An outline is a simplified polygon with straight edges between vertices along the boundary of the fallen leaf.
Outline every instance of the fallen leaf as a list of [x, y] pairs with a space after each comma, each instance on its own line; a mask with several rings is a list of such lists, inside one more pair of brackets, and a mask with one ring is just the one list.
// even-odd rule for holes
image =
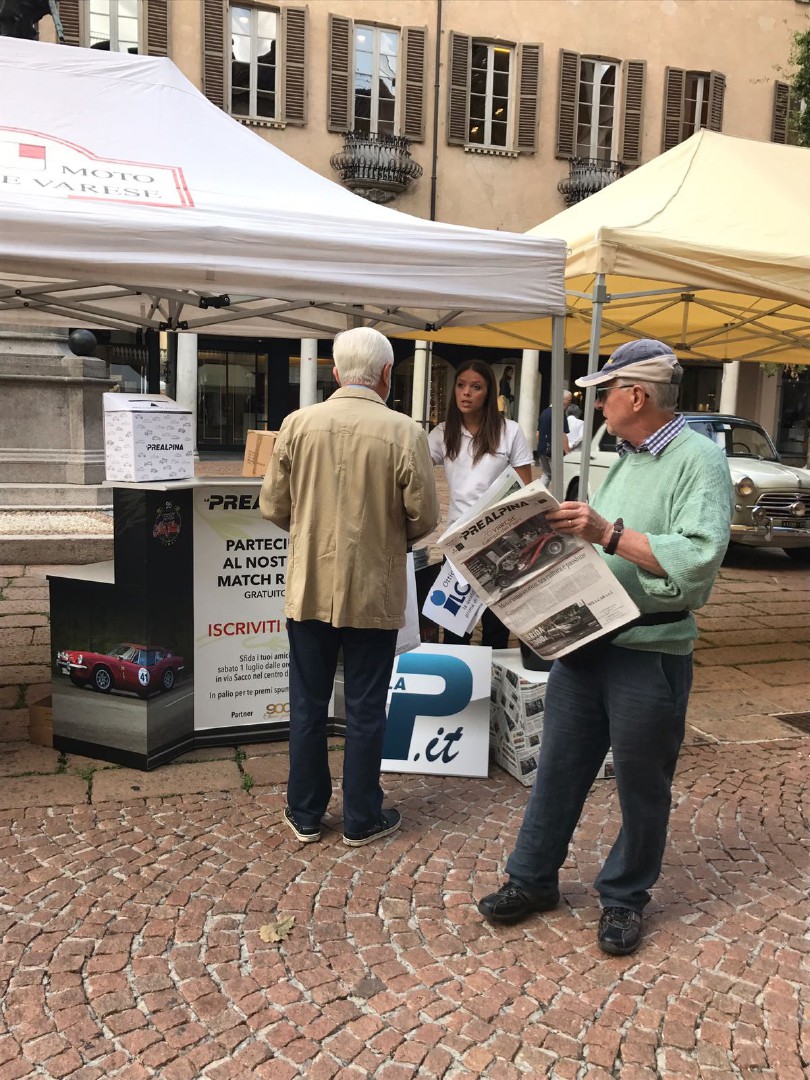
[[261, 926], [259, 932], [261, 940], [267, 943], [278, 942], [286, 939], [290, 934], [295, 924], [295, 916], [293, 915], [285, 919], [282, 919], [272, 924], [266, 924]]

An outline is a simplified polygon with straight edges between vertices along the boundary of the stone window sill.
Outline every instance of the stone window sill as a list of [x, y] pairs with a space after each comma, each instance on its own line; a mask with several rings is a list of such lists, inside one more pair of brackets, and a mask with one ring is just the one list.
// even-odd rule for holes
[[521, 155], [516, 151], [498, 147], [491, 147], [469, 144], [464, 144], [464, 153], [473, 153], [485, 155], [512, 158], [517, 158]]

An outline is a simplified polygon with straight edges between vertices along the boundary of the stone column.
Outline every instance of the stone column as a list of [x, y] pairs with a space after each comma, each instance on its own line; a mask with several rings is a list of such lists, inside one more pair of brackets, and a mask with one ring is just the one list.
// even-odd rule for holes
[[317, 351], [318, 339], [306, 338], [301, 338], [299, 404], [301, 408], [314, 404], [317, 400], [317, 366], [318, 360]]
[[736, 415], [738, 406], [737, 402], [739, 385], [740, 361], [728, 362], [723, 364], [720, 398], [717, 412]]
[[418, 339], [415, 343], [413, 383], [412, 388], [412, 408], [411, 415], [412, 419], [424, 427], [427, 417], [429, 374], [430, 342]]
[[520, 383], [518, 397], [518, 406], [517, 421], [525, 436], [530, 450], [535, 451], [537, 443], [537, 425], [539, 414], [540, 390], [539, 361], [539, 350], [523, 349], [520, 370]]
[[197, 459], [198, 379], [198, 344], [197, 335], [193, 333], [181, 332], [177, 334], [176, 391], [176, 402], [191, 412], [194, 452]]
[[76, 356], [69, 348], [67, 329], [41, 329], [22, 330], [0, 329], [0, 484], [92, 485], [102, 483], [105, 474], [102, 394], [112, 388], [107, 362], [97, 358]]

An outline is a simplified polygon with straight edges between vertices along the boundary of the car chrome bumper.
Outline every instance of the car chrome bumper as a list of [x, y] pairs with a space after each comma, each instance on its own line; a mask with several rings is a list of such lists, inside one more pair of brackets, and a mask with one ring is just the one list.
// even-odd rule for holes
[[778, 526], [766, 526], [731, 524], [731, 540], [737, 543], [748, 544], [754, 546], [797, 547], [810, 546], [810, 529], [797, 529]]

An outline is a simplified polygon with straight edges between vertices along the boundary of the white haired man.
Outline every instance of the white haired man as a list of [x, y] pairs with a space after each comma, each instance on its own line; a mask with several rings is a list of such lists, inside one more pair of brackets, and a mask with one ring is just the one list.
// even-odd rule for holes
[[439, 520], [439, 508], [426, 434], [410, 418], [387, 409], [393, 362], [392, 344], [375, 329], [360, 327], [339, 334], [333, 342], [334, 375], [341, 387], [326, 401], [292, 413], [283, 421], [260, 495], [261, 513], [290, 534], [285, 610], [290, 649], [290, 771], [284, 820], [303, 844], [320, 840], [321, 822], [332, 794], [327, 748], [327, 722], [339, 651], [343, 651], [346, 715], [343, 788], [344, 843], [356, 847], [394, 832], [401, 824], [398, 810], [384, 809], [380, 770], [387, 697], [398, 629], [404, 624], [407, 546], [431, 533]]
[[597, 398], [609, 431], [619, 438], [617, 459], [591, 503], [567, 501], [547, 517], [555, 529], [601, 546], [609, 567], [643, 613], [609, 641], [601, 639], [554, 663], [549, 677], [538, 771], [517, 842], [505, 866], [510, 881], [478, 903], [480, 913], [495, 923], [513, 923], [537, 911], [550, 910], [559, 902], [558, 875], [588, 792], [608, 749], [612, 747], [621, 819], [619, 834], [595, 882], [602, 909], [598, 932], [599, 947], [611, 955], [631, 954], [641, 941], [643, 910], [661, 870], [670, 810], [671, 786], [685, 727], [685, 717], [692, 676], [692, 650], [697, 631], [692, 611], [706, 603], [727, 546], [733, 501], [731, 480], [725, 455], [712, 441], [689, 429], [675, 411], [682, 369], [670, 347], [661, 342], [641, 339], [618, 347], [600, 373], [577, 380], [579, 387], [598, 383]]

